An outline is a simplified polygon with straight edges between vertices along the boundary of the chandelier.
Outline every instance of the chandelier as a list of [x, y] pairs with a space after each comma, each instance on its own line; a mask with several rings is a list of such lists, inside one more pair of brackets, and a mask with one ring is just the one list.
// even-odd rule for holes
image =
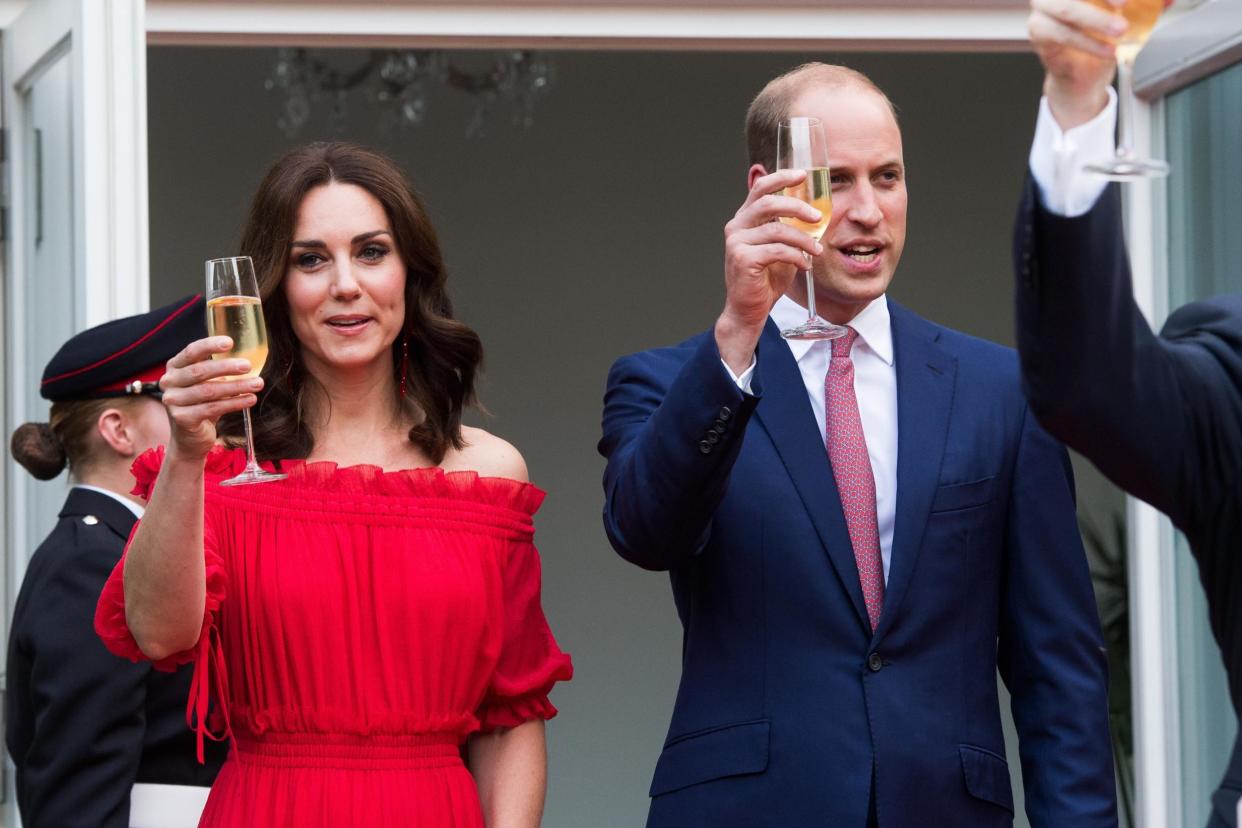
[[358, 89], [370, 106], [379, 110], [382, 130], [415, 128], [426, 120], [429, 90], [437, 85], [451, 88], [471, 96], [475, 103], [473, 116], [465, 131], [469, 138], [481, 134], [497, 109], [508, 109], [513, 125], [528, 129], [533, 124], [535, 103], [549, 88], [555, 75], [550, 60], [542, 53], [524, 50], [482, 53], [474, 65], [469, 65], [463, 53], [451, 53], [439, 50], [371, 50], [350, 64], [340, 56], [358, 53], [300, 48], [279, 48], [272, 71], [264, 86], [269, 92], [283, 97], [277, 125], [288, 137], [295, 137], [317, 107], [327, 103], [329, 128], [336, 133], [343, 132], [349, 94]]

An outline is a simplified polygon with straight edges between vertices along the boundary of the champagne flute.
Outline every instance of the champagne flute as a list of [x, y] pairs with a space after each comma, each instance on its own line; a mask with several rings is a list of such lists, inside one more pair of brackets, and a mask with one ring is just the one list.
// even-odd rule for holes
[[[777, 169], [800, 169], [806, 171], [806, 177], [802, 183], [786, 188], [783, 194], [804, 202], [819, 210], [823, 216], [818, 222], [810, 223], [794, 217], [782, 217], [781, 221], [808, 234], [818, 242], [828, 227], [832, 213], [831, 190], [831, 174], [829, 170], [826, 139], [822, 123], [819, 119], [808, 117], [792, 117], [778, 124]], [[805, 271], [808, 318], [804, 324], [780, 331], [786, 339], [814, 340], [833, 339], [845, 335], [847, 328], [820, 320], [816, 313], [813, 262], [809, 261]]]
[[1166, 161], [1139, 157], [1133, 147], [1133, 111], [1136, 104], [1133, 89], [1133, 67], [1138, 52], [1143, 48], [1165, 5], [1164, 0], [1128, 0], [1119, 9], [1108, 0], [1090, 0], [1097, 6], [1114, 14], [1121, 13], [1130, 26], [1117, 42], [1115, 50], [1118, 69], [1118, 109], [1119, 123], [1117, 147], [1113, 158], [1089, 164], [1084, 169], [1116, 181], [1131, 181], [1168, 175], [1170, 168]]
[[[252, 259], [246, 256], [207, 260], [206, 266], [207, 327], [210, 336], [226, 335], [232, 339], [233, 345], [229, 352], [212, 354], [213, 359], [244, 358], [250, 362], [252, 368], [246, 374], [221, 378], [230, 380], [258, 377], [268, 356], [267, 334]], [[222, 481], [220, 485], [236, 485], [267, 482], [284, 479], [287, 475], [266, 471], [258, 465], [255, 457], [250, 410], [246, 407], [242, 412], [244, 423], [247, 454], [247, 467], [235, 477]]]

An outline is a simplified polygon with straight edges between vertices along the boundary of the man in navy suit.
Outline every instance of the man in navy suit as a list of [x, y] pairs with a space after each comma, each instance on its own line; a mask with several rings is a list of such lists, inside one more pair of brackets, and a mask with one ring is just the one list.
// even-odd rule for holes
[[[1010, 350], [929, 323], [884, 296], [905, 244], [906, 189], [901, 137], [890, 102], [867, 78], [848, 69], [811, 63], [769, 83], [748, 111], [749, 195], [725, 229], [725, 304], [714, 328], [681, 344], [621, 358], [608, 376], [600, 451], [606, 458], [604, 523], [619, 555], [645, 569], [669, 571], [683, 629], [683, 672], [669, 732], [654, 773], [648, 826], [781, 826], [1011, 826], [1013, 803], [995, 680], [998, 667], [1012, 695], [1030, 821], [1049, 828], [1117, 825], [1107, 721], [1106, 665], [1087, 567], [1076, 527], [1071, 473], [1066, 454], [1034, 421], [1020, 392], [1017, 359]], [[794, 114], [816, 116], [826, 125], [835, 205], [822, 245], [776, 218], [818, 219], [813, 208], [779, 194], [802, 179], [802, 171], [772, 173], [777, 121]], [[814, 261], [815, 301], [823, 319], [850, 327], [849, 335], [831, 342], [785, 341], [778, 330], [806, 320], [804, 280], [793, 278], [808, 256]]]
[[[1050, 431], [1084, 453], [1117, 485], [1166, 513], [1187, 538], [1207, 596], [1210, 625], [1224, 659], [1234, 712], [1242, 715], [1242, 477], [1242, 295], [1218, 296], [1176, 309], [1157, 337], [1135, 304], [1123, 236], [1118, 189], [1081, 172], [1082, 163], [1112, 156], [1116, 101], [1109, 84], [1114, 71], [1109, 40], [1123, 30], [1123, 21], [1083, 2], [1035, 0], [1030, 21], [1032, 41], [1046, 67], [1045, 94], [1030, 158], [1032, 174], [1019, 211], [1015, 241], [1019, 346], [1025, 386], [1033, 410]], [[1211, 828], [1236, 825], [1242, 789], [1242, 741], [1238, 739], [1219, 789], [1212, 796]]]

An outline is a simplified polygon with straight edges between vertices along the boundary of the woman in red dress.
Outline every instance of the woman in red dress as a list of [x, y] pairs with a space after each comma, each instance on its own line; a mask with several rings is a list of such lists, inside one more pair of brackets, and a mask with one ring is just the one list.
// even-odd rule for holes
[[[346, 144], [319, 144], [297, 150], [274, 164], [254, 199], [241, 247], [255, 258], [272, 350], [260, 380], [224, 380], [247, 370], [245, 361], [210, 358], [229, 349], [227, 337], [200, 339], [171, 360], [161, 385], [173, 432], [166, 453], [144, 455], [135, 465], [138, 488], [150, 504], [100, 599], [95, 627], [113, 652], [164, 667], [194, 661], [195, 681], [187, 713], [202, 738], [231, 738], [233, 748], [206, 805], [202, 826], [537, 826], [541, 818], [546, 776], [544, 720], [556, 714], [546, 694], [573, 671], [552, 637], [540, 606], [540, 570], [531, 520], [544, 494], [528, 481], [524, 460], [511, 444], [460, 422], [463, 407], [472, 403], [481, 348], [477, 334], [452, 318], [438, 243], [425, 211], [401, 172], [383, 156]], [[284, 481], [231, 488], [217, 484], [245, 466], [244, 450], [221, 445], [236, 442], [241, 409], [255, 404], [257, 452], [289, 476]]]

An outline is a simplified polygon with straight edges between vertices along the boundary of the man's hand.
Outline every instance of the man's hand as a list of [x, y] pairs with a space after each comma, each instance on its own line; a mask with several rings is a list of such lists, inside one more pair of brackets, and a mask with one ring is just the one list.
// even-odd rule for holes
[[804, 170], [782, 170], [756, 179], [745, 201], [725, 228], [725, 264], [726, 302], [715, 328], [716, 341], [722, 358], [737, 375], [749, 367], [768, 315], [776, 302], [788, 289], [798, 269], [809, 267], [809, 257], [822, 253], [821, 245], [804, 232], [774, 220], [783, 217], [797, 217], [809, 222], [819, 221], [821, 213], [798, 199], [777, 194], [786, 188], [798, 184], [806, 177]]
[[[1084, 0], [1031, 0], [1031, 13], [1028, 20], [1028, 30], [1032, 44], [1046, 70], [1044, 90], [1054, 117], [1064, 131], [1091, 120], [1103, 110], [1108, 100], [1107, 90], [1115, 70], [1114, 46], [1116, 38], [1125, 33], [1128, 23], [1118, 14], [1112, 14]], [[1110, 0], [1119, 8], [1125, 0]]]

